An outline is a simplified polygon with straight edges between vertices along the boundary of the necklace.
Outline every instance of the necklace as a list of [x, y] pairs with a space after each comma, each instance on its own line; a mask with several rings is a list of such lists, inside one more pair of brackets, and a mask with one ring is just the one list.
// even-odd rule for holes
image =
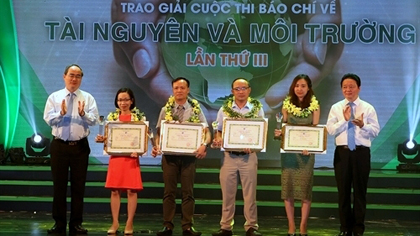
[[[200, 116], [201, 110], [200, 106], [197, 100], [188, 98], [187, 99], [188, 102], [192, 107], [193, 114], [189, 117], [187, 121], [189, 122], [196, 123], [200, 123], [199, 114]], [[172, 96], [170, 96], [165, 106], [165, 120], [168, 121], [174, 121], [178, 120], [173, 116], [173, 112], [172, 111], [175, 105], [175, 98]]]
[[310, 103], [309, 107], [303, 109], [300, 107], [298, 107], [292, 103], [291, 103], [290, 99], [292, 98], [289, 96], [287, 96], [283, 103], [283, 109], [285, 109], [288, 113], [292, 114], [297, 117], [304, 118], [308, 117], [309, 115], [319, 108], [319, 104], [318, 101], [314, 95], [313, 95], [311, 99], [311, 103]]
[[[134, 107], [131, 111], [131, 120], [134, 121], [145, 121], [146, 119], [144, 112], [140, 112], [140, 111], [138, 108]], [[117, 107], [115, 112], [110, 112], [108, 116], [107, 115], [107, 120], [110, 121], [116, 121], [120, 118], [119, 117], [121, 110], [118, 108]]]
[[233, 118], [257, 118], [259, 110], [262, 108], [262, 104], [258, 100], [248, 97], [247, 101], [251, 104], [253, 105], [252, 109], [248, 112], [244, 114], [239, 113], [233, 110], [232, 108], [235, 97], [234, 96], [230, 96], [224, 103], [222, 107], [223, 111], [228, 117]]

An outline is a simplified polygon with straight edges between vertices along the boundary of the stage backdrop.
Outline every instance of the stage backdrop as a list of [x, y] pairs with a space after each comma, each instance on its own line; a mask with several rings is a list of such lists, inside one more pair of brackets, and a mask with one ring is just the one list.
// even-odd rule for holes
[[[191, 97], [200, 101], [209, 122], [213, 121], [225, 97], [230, 94], [230, 86], [233, 79], [243, 77], [251, 81], [252, 89], [251, 96], [260, 99], [269, 120], [268, 152], [259, 154], [260, 165], [275, 166], [280, 162], [279, 143], [271, 138], [276, 125], [274, 114], [278, 112], [292, 80], [298, 74], [308, 74], [313, 81], [315, 93], [321, 105], [321, 124], [325, 124], [331, 105], [342, 99], [340, 80], [342, 75], [349, 72], [358, 74], [362, 80], [360, 96], [376, 108], [382, 130], [371, 146], [373, 168], [395, 169], [398, 144], [406, 140], [411, 135], [419, 143], [419, 95], [420, 87], [419, 70], [420, 47], [418, 42], [420, 22], [420, 0], [393, 1], [337, 0], [298, 1], [286, 0], [263, 1], [211, 0], [166, 1], [161, 0], [131, 1], [78, 0], [72, 1], [48, 0], [43, 1], [23, 0], [16, 1], [2, 0], [0, 4], [0, 22], [2, 34], [0, 41], [0, 110], [2, 117], [0, 128], [0, 143], [7, 148], [24, 147], [26, 138], [37, 132], [51, 137], [51, 130], [42, 119], [45, 102], [49, 94], [64, 87], [63, 72], [66, 65], [77, 62], [83, 69], [84, 73], [81, 89], [88, 91], [95, 97], [101, 114], [105, 116], [116, 108], [113, 103], [116, 91], [122, 87], [133, 88], [137, 107], [144, 111], [152, 126], [156, 125], [158, 113], [171, 93], [171, 80], [179, 76], [187, 77], [191, 82]], [[101, 144], [94, 143], [94, 136], [99, 132], [97, 126], [92, 128], [89, 138], [91, 149], [91, 163], [107, 163], [108, 157], [103, 155]], [[329, 136], [327, 155], [316, 155], [316, 167], [332, 167], [334, 139]], [[140, 160], [142, 164], [159, 165], [161, 160], [148, 154]], [[217, 161], [223, 154], [213, 149], [206, 158]]]

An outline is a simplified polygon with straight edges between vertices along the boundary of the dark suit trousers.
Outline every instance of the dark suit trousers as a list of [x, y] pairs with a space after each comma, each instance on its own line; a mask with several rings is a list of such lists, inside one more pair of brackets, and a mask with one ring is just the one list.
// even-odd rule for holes
[[[366, 211], [366, 201], [367, 187], [371, 163], [370, 148], [361, 146], [357, 146], [356, 151], [351, 151], [343, 146], [337, 146], [334, 155], [334, 168], [338, 191], [340, 226], [340, 231], [347, 231], [357, 233], [363, 233], [365, 229], [364, 223]], [[353, 210], [351, 204], [352, 185], [353, 187]]]
[[196, 158], [192, 156], [182, 156], [164, 155], [162, 158], [162, 165], [164, 185], [163, 208], [163, 225], [172, 229], [174, 228], [173, 220], [176, 210], [176, 201], [175, 203], [178, 179], [181, 183], [182, 201], [181, 210], [182, 208], [182, 217], [181, 222], [183, 231], [187, 229], [193, 225], [193, 217], [195, 205], [195, 201], [193, 191], [196, 169], [195, 162], [196, 164]]
[[73, 226], [81, 224], [83, 221], [83, 203], [87, 171], [88, 161], [90, 150], [88, 141], [85, 137], [75, 145], [70, 145], [59, 140], [53, 139], [51, 146], [51, 167], [54, 187], [53, 206], [52, 214], [55, 221], [58, 226], [67, 226], [67, 221], [66, 219], [67, 203], [66, 199], [67, 195], [67, 191], [68, 177], [70, 172], [71, 208], [69, 226]]

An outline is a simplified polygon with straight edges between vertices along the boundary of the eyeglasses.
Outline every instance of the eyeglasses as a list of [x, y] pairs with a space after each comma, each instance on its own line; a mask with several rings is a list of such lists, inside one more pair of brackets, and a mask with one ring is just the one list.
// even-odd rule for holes
[[248, 89], [250, 87], [237, 87], [232, 89], [239, 92], [240, 91], [244, 91]]
[[117, 102], [127, 102], [132, 100], [128, 98], [127, 98], [125, 99], [118, 99]]

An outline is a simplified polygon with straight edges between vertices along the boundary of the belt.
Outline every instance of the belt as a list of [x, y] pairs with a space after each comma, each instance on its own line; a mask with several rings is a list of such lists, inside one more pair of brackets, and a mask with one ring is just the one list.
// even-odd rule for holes
[[249, 153], [243, 152], [233, 151], [229, 151], [229, 153], [234, 155], [241, 156], [246, 155]]
[[[356, 149], [368, 148], [368, 147], [361, 145], [356, 145]], [[339, 146], [336, 147], [347, 149], [349, 149], [348, 145], [341, 145]]]
[[59, 137], [54, 137], [54, 140], [58, 141], [58, 142], [72, 146], [78, 145], [79, 144], [86, 139], [86, 137], [79, 140], [74, 141], [66, 140], [68, 141], [57, 138]]

